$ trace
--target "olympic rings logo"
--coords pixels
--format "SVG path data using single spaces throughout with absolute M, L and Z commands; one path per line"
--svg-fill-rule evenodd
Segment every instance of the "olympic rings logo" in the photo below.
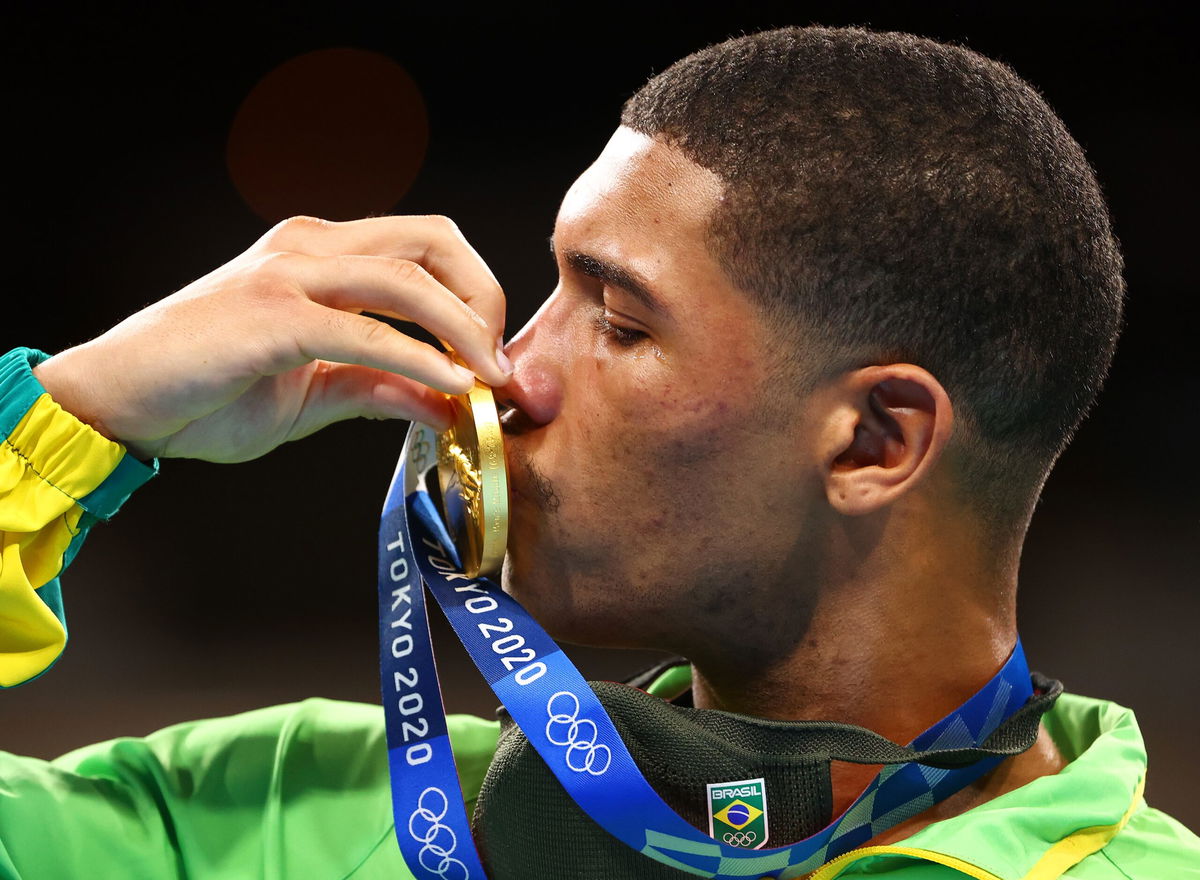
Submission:
M 410 836 L 422 845 L 417 857 L 418 862 L 426 870 L 446 880 L 468 880 L 470 873 L 465 864 L 452 856 L 457 846 L 457 839 L 452 829 L 441 821 L 446 815 L 449 804 L 445 793 L 437 787 L 428 787 L 419 796 L 416 809 L 409 818 L 408 829 Z M 426 797 L 432 793 L 441 799 L 440 808 L 433 809 L 426 805 Z M 419 819 L 427 825 L 421 834 L 413 823 Z M 426 861 L 427 857 L 436 861 L 432 865 Z
M 757 835 L 754 831 L 744 832 L 730 832 L 723 835 L 722 840 L 728 844 L 743 847 L 749 846 L 755 842 Z
M 433 448 L 424 431 L 420 431 L 415 433 L 411 447 L 409 457 L 413 466 L 420 470 L 424 469 L 427 464 L 432 458 Z
M 577 697 L 569 691 L 559 691 L 549 698 L 546 709 L 549 717 L 545 732 L 547 740 L 552 744 L 567 747 L 566 764 L 571 770 L 599 776 L 606 772 L 612 761 L 612 753 L 607 745 L 597 743 L 599 732 L 596 723 L 588 718 L 579 719 L 580 704 Z M 572 707 L 568 712 L 555 711 L 562 706 L 560 699 L 565 697 Z

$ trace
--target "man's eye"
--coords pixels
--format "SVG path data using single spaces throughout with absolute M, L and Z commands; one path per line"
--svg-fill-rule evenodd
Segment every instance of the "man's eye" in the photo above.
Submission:
M 609 312 L 605 311 L 597 314 L 595 318 L 596 327 L 600 332 L 614 340 L 617 344 L 626 347 L 633 346 L 643 339 L 647 338 L 647 334 L 639 330 L 612 323 Z

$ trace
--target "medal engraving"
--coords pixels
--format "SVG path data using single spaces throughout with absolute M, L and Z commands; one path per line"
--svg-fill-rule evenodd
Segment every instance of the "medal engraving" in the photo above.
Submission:
M 478 382 L 469 393 L 451 398 L 455 413 L 454 425 L 436 438 L 439 484 L 442 491 L 442 512 L 466 574 L 471 577 L 495 575 L 501 567 L 507 542 L 508 518 L 508 490 L 502 439 L 495 402 L 490 388 Z

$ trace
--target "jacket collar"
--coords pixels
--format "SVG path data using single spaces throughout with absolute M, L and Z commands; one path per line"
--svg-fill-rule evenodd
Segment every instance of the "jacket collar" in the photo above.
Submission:
M 1104 846 L 1119 832 L 1142 801 L 1147 759 L 1143 740 L 1132 711 L 1109 702 L 1064 693 L 1042 721 L 1068 764 L 1057 774 L 1041 777 L 957 816 L 931 824 L 895 846 L 868 847 L 848 853 L 812 874 L 812 880 L 829 880 L 853 866 L 858 869 L 883 870 L 876 862 L 889 859 L 922 860 L 946 865 L 979 880 L 1016 877 L 1043 880 L 1059 877 L 1070 867 Z
M 1041 721 L 1068 764 L 1057 774 L 1044 776 L 959 815 L 929 825 L 894 846 L 867 847 L 849 852 L 810 875 L 813 880 L 830 880 L 851 867 L 877 869 L 874 863 L 886 859 L 925 860 L 952 867 L 979 880 L 1014 877 L 1049 880 L 1104 846 L 1119 832 L 1142 801 L 1147 761 L 1143 739 L 1132 710 L 1110 702 L 1064 693 Z M 691 684 L 691 667 L 680 658 L 649 671 L 643 684 L 649 692 L 670 700 Z

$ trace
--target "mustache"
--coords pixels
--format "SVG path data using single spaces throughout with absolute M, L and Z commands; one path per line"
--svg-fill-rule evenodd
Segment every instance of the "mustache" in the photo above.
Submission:
M 552 481 L 536 467 L 531 459 L 526 455 L 520 452 L 514 452 L 515 464 L 520 470 L 524 477 L 521 488 L 521 494 L 529 499 L 544 512 L 553 513 L 557 511 L 561 503 L 561 499 Z
M 554 513 L 559 508 L 561 500 L 552 481 L 535 466 L 528 454 L 506 442 L 505 446 L 514 467 L 519 468 L 524 478 L 521 482 L 521 495 L 529 499 L 545 513 Z M 517 436 L 532 430 L 535 426 L 526 414 L 514 402 L 506 401 L 499 406 L 499 417 L 502 433 L 505 438 Z

